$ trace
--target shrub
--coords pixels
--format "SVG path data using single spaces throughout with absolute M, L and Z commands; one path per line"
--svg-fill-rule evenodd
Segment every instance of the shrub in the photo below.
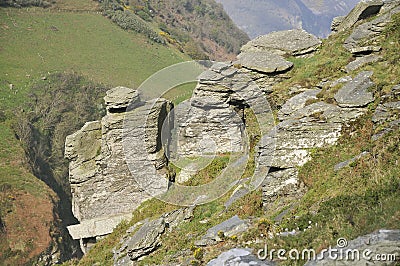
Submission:
M 124 11 L 116 10 L 118 11 L 107 10 L 104 14 L 108 17 L 121 28 L 127 30 L 132 30 L 139 33 L 143 33 L 145 35 L 151 40 L 155 42 L 165 44 L 165 40 L 158 34 L 152 29 L 142 20 L 133 13 L 129 11 Z
M 204 250 L 201 248 L 199 248 L 195 250 L 193 256 L 194 254 L 194 258 L 199 261 L 201 261 L 203 258 L 204 254 Z
M 4 1 L 0 1 L 0 6 L 4 6 L 17 7 L 17 8 L 33 6 L 43 7 L 45 8 L 51 6 L 51 3 L 47 2 L 49 1 L 37 0 L 2 0 Z M 53 0 L 52 2 L 54 2 Z

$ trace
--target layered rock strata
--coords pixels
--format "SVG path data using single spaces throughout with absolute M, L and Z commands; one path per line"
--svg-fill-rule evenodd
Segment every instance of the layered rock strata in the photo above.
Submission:
M 137 91 L 123 87 L 117 87 L 107 92 L 105 99 L 108 114 L 100 121 L 88 122 L 77 132 L 67 137 L 65 147 L 65 157 L 70 160 L 69 171 L 74 215 L 81 224 L 69 226 L 69 230 L 74 239 L 81 239 L 82 249 L 86 250 L 86 243 L 94 242 L 96 238 L 111 233 L 113 229 L 122 219 L 129 218 L 129 214 L 143 202 L 150 197 L 137 182 L 137 176 L 151 178 L 151 174 L 158 170 L 163 177 L 160 183 L 168 183 L 168 172 L 165 168 L 167 161 L 163 148 L 160 141 L 161 124 L 167 116 L 172 107 L 171 103 L 165 100 L 160 100 L 156 102 L 141 102 Z M 143 143 L 147 149 L 148 153 L 128 153 L 132 158 L 127 158 L 141 166 L 131 173 L 127 163 L 126 152 L 123 139 L 125 137 L 138 144 Z M 129 134 L 124 133 L 124 119 L 128 116 L 130 121 L 137 121 L 132 127 Z M 146 136 L 141 136 L 141 130 L 146 130 Z M 143 118 L 147 117 L 147 121 Z

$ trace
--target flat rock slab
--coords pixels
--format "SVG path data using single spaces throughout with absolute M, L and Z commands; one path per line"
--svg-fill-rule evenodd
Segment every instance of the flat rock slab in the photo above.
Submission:
M 305 106 L 307 101 L 317 99 L 317 94 L 321 92 L 321 89 L 314 89 L 312 90 L 308 90 L 296 95 L 288 100 L 282 107 L 279 112 L 278 115 L 280 119 L 282 118 L 283 120 L 284 116 L 285 116 L 289 115 Z
M 372 71 L 364 71 L 359 74 L 351 81 L 347 83 L 336 93 L 334 97 L 340 107 L 363 107 L 375 100 L 374 99 L 373 93 L 367 90 L 375 84 L 369 79 L 373 73 Z
M 349 49 L 349 52 L 355 55 L 357 55 L 370 54 L 374 52 L 378 52 L 381 51 L 382 47 L 378 46 L 363 46 L 359 47 L 354 47 Z
M 287 71 L 293 67 L 293 63 L 286 60 L 281 56 L 270 52 L 252 51 L 250 52 L 242 52 L 238 57 L 240 64 L 244 67 L 248 69 L 268 74 L 279 72 L 283 72 Z
M 215 71 L 207 70 L 200 74 L 198 78 L 201 82 L 204 81 L 219 81 L 223 79 L 224 77 L 224 76 Z
M 224 232 L 223 233 L 225 237 L 230 237 L 238 233 L 240 233 L 246 231 L 249 227 L 249 226 L 246 221 L 245 221 L 241 219 L 236 215 L 229 219 L 207 230 L 207 234 L 203 236 L 201 240 L 195 241 L 195 245 L 200 246 L 212 245 L 213 244 L 221 240 L 219 236 L 218 236 L 220 232 Z
M 317 254 L 318 258 L 324 257 L 323 259 L 315 261 L 308 261 L 304 266 L 326 266 L 349 265 L 355 266 L 376 265 L 380 265 L 393 266 L 398 265 L 398 259 L 400 255 L 400 230 L 382 230 L 363 236 L 357 238 L 348 242 L 344 249 L 337 246 L 333 248 L 340 250 L 334 254 L 349 254 L 350 257 L 357 252 L 351 252 L 357 250 L 358 250 L 360 259 L 352 260 L 341 260 L 329 258 L 330 251 L 323 254 Z M 375 260 L 377 254 L 395 254 L 396 258 L 396 261 L 379 261 Z M 366 254 L 372 260 L 368 260 L 363 256 L 363 252 L 367 250 L 371 251 Z
M 379 61 L 383 57 L 376 55 L 366 55 L 368 56 L 359 57 L 355 59 L 355 60 L 351 62 L 345 67 L 345 71 L 348 73 L 357 69 L 365 65 Z
M 245 249 L 236 248 L 229 250 L 221 254 L 216 258 L 207 263 L 207 266 L 222 266 L 220 265 L 229 266 L 239 266 L 237 265 L 244 266 L 251 265 L 268 266 L 277 265 L 273 262 L 269 261 L 263 261 L 259 259 L 254 255 L 252 254 L 252 250 L 248 249 Z
M 232 193 L 231 197 L 227 200 L 224 205 L 227 210 L 233 203 L 234 203 L 238 200 L 245 196 L 246 195 L 251 192 L 249 189 L 249 188 L 242 186 L 244 187 L 240 187 Z
M 334 171 L 338 171 L 348 166 L 352 163 L 355 162 L 365 156 L 369 154 L 370 153 L 365 151 L 358 155 L 348 160 L 339 163 L 334 166 Z
M 161 218 L 153 221 L 147 222 L 123 245 L 127 251 L 128 254 L 131 260 L 134 260 L 148 254 L 155 249 L 161 245 L 160 238 L 165 229 L 165 222 L 163 218 Z
M 244 52 L 255 51 L 266 51 L 280 55 L 286 54 L 291 55 L 301 55 L 311 53 L 315 51 L 321 45 L 321 41 L 315 36 L 303 30 L 297 29 L 292 30 L 280 31 L 270 33 L 266 35 L 260 36 L 243 46 L 241 50 Z
M 132 262 L 146 255 L 147 255 L 161 245 L 160 236 L 166 232 L 171 231 L 182 223 L 189 220 L 193 217 L 193 211 L 194 207 L 190 207 L 188 208 L 183 208 L 175 210 L 171 212 L 165 213 L 158 219 L 151 221 L 146 220 L 137 223 L 128 229 L 120 241 L 122 247 L 117 250 L 113 250 L 114 256 L 114 265 L 137 265 Z
M 107 110 L 120 109 L 127 108 L 131 103 L 134 104 L 140 101 L 139 95 L 139 91 L 129 88 L 120 86 L 107 91 L 106 94 L 104 98 L 107 109 Z

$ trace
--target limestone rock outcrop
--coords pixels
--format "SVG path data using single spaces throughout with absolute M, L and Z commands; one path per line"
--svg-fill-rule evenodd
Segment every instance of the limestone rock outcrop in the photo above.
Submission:
M 161 183 L 168 183 L 168 172 L 164 169 L 167 163 L 163 148 L 160 143 L 161 122 L 165 119 L 172 108 L 172 104 L 165 100 L 141 102 L 137 90 L 122 87 L 117 87 L 107 92 L 105 99 L 108 114 L 100 121 L 88 122 L 77 132 L 67 137 L 65 147 L 65 157 L 70 160 L 70 178 L 74 216 L 79 220 L 80 224 L 68 227 L 74 239 L 80 239 L 84 252 L 86 243 L 90 239 L 111 233 L 113 228 L 124 218 L 135 209 L 144 201 L 150 197 L 137 182 L 134 175 L 146 176 L 150 175 L 157 170 L 161 171 L 161 175 L 165 177 L 160 180 Z M 134 158 L 126 158 L 123 137 L 130 138 L 138 144 L 142 141 L 148 153 L 128 153 Z M 130 135 L 124 133 L 124 120 L 127 115 L 130 121 L 136 122 L 129 131 Z M 127 159 L 141 165 L 133 174 L 128 167 Z M 139 133 L 141 129 L 146 131 L 145 140 Z
M 332 26 L 332 30 L 336 32 L 340 32 L 350 28 L 360 20 L 365 19 L 373 15 L 378 14 L 384 3 L 383 1 L 379 0 L 363 0 L 359 2 L 359 3 L 348 15 L 344 17 L 336 18 L 333 22 Z
M 255 51 L 268 52 L 279 55 L 289 55 L 298 56 L 315 52 L 317 48 L 321 45 L 321 41 L 313 35 L 303 30 L 295 29 L 293 30 L 279 31 L 260 36 L 251 41 L 244 45 L 241 49 L 242 52 L 251 52 Z
M 352 53 L 357 54 L 367 54 L 379 51 L 380 47 L 374 42 L 376 39 L 382 32 L 387 24 L 391 19 L 392 15 L 400 12 L 400 2 L 395 1 L 397 6 L 389 10 L 383 14 L 368 22 L 365 22 L 355 27 L 355 28 L 346 40 L 345 39 L 344 46 L 345 48 Z M 359 3 L 362 4 L 362 2 Z
M 382 49 L 374 40 L 395 11 L 396 7 L 365 24 L 360 20 L 378 12 L 386 5 L 380 1 L 363 2 L 348 16 L 335 20 L 333 27 L 339 31 L 355 26 L 351 35 L 343 45 L 356 59 L 347 66 L 341 66 L 351 74 L 335 79 L 328 77 L 316 85 L 294 85 L 284 97 L 284 101 L 273 110 L 262 105 L 275 89 L 274 85 L 291 76 L 293 64 L 286 58 L 312 55 L 322 43 L 316 37 L 300 30 L 277 32 L 257 38 L 243 47 L 237 61 L 216 63 L 200 75 L 192 98 L 174 107 L 166 100 L 143 102 L 136 91 L 121 87 L 109 91 L 106 96 L 107 114 L 102 120 L 88 123 L 79 131 L 67 138 L 66 156 L 70 161 L 70 174 L 74 213 L 81 224 L 69 228 L 73 236 L 87 241 L 110 232 L 122 215 L 131 211 L 150 196 L 143 191 L 143 186 L 159 192 L 178 185 L 168 183 L 171 174 L 168 169 L 169 159 L 179 163 L 181 158 L 192 158 L 240 153 L 249 148 L 250 144 L 246 137 L 252 121 L 259 125 L 261 133 L 259 142 L 252 140 L 256 173 L 263 173 L 262 189 L 264 208 L 272 212 L 285 206 L 289 211 L 306 191 L 305 185 L 298 177 L 298 168 L 310 160 L 313 149 L 333 145 L 337 142 L 345 126 L 368 112 L 368 105 L 375 101 L 373 77 L 373 71 L 352 72 L 362 66 L 382 59 L 379 55 L 371 54 Z M 189 209 L 182 209 L 164 215 L 152 221 L 146 220 L 129 229 L 121 241 L 122 246 L 114 251 L 114 265 L 129 265 L 161 246 L 161 235 L 189 218 Z M 398 118 L 400 86 L 392 89 L 393 94 L 380 103 L 373 117 L 375 125 L 391 131 L 400 125 Z M 229 236 L 249 230 L 248 222 L 234 216 L 222 223 L 209 228 L 206 234 L 194 243 L 199 246 L 213 245 L 219 242 L 220 231 Z M 236 250 L 221 256 L 209 264 L 240 262 L 259 262 L 249 252 L 241 250 Z M 225 206 L 227 210 L 236 200 L 255 189 L 249 176 L 237 184 Z M 201 165 L 194 160 L 187 163 L 176 179 L 176 183 L 183 183 L 195 175 Z M 160 144 L 160 121 L 167 120 L 164 124 L 175 138 Z M 367 154 L 363 153 L 337 166 L 336 171 Z M 123 130 L 129 113 L 129 134 Z M 156 172 L 160 172 L 162 178 L 155 180 L 150 177 Z M 263 120 L 250 121 L 249 110 L 256 117 Z M 124 150 L 128 150 L 133 156 L 126 157 Z M 130 164 L 135 164 L 133 176 Z M 125 147 L 123 139 L 128 140 Z

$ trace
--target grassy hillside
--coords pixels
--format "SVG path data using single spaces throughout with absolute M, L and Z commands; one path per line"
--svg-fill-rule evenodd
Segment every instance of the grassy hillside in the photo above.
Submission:
M 107 19 L 98 14 L 84 13 L 55 12 L 39 9 L 31 9 L 27 11 L 23 9 L 0 9 L 1 28 L 0 73 L 1 86 L 5 89 L 11 83 L 15 85 L 14 91 L 18 91 L 16 99 L 21 99 L 18 94 L 27 89 L 24 85 L 41 76 L 46 76 L 48 72 L 71 70 L 75 71 L 97 82 L 112 85 L 139 86 L 142 81 L 156 71 L 166 66 L 183 60 L 187 58 L 175 50 L 166 46 L 149 42 L 146 38 L 139 34 L 122 30 Z M 1 101 L 5 97 L 13 97 L 7 95 L 9 91 L 2 90 Z M 15 105 L 20 104 L 13 101 Z
M 225 12 L 222 6 L 218 4 L 213 0 L 171 0 L 167 1 L 147 0 L 136 0 L 122 1 L 114 0 L 109 2 L 115 2 L 123 3 L 123 9 L 127 12 L 132 12 L 157 29 L 167 42 L 177 47 L 193 58 L 198 59 L 225 60 L 234 59 L 239 52 L 242 45 L 244 45 L 249 39 L 247 35 L 237 27 Z

